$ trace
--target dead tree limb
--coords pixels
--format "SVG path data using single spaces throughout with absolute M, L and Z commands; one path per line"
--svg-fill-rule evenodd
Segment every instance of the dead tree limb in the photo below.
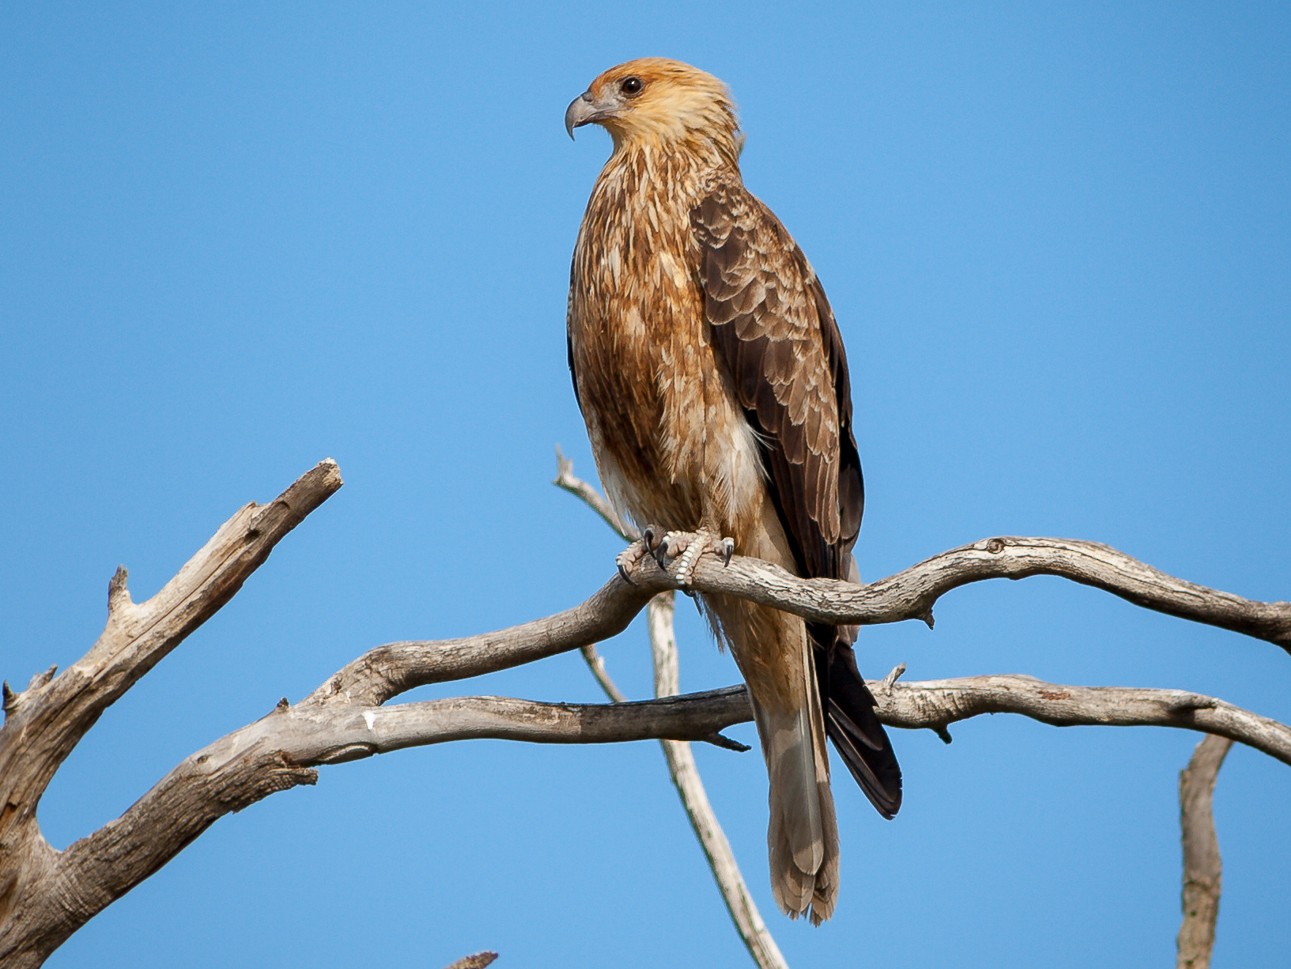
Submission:
M 785 960 L 751 896 L 730 844 L 709 801 L 690 744 L 665 739 L 661 744 L 672 780 L 740 937 L 758 969 L 788 969 Z M 655 674 L 655 694 L 660 697 L 676 695 L 680 690 L 679 669 L 673 619 L 674 594 L 666 593 L 655 597 L 648 605 L 648 622 Z
M 1180 774 L 1180 799 L 1183 859 L 1182 920 L 1177 942 L 1177 969 L 1208 969 L 1213 948 L 1222 884 L 1222 864 L 1213 816 L 1213 794 L 1219 770 L 1232 744 L 1232 739 L 1212 735 L 1203 738 L 1196 748 L 1187 766 Z
M 411 687 L 512 667 L 613 636 L 656 594 L 677 584 L 648 557 L 625 581 L 616 575 L 591 598 L 570 610 L 504 630 L 455 640 L 391 643 L 360 656 L 295 705 L 288 703 L 185 759 L 120 817 L 60 853 L 47 845 L 36 820 L 37 803 L 55 771 L 104 710 L 232 596 L 281 538 L 341 485 L 339 471 L 330 460 L 313 469 L 267 506 L 248 505 L 234 515 L 156 596 L 139 605 L 129 599 L 123 569 L 112 579 L 105 632 L 84 657 L 60 675 L 39 674 L 23 692 L 4 689 L 5 722 L 0 729 L 0 963 L 11 969 L 35 967 L 84 922 L 166 863 L 219 817 L 282 789 L 315 782 L 315 768 L 405 747 L 478 737 L 558 743 L 599 743 L 646 739 L 702 740 L 751 715 L 742 687 L 612 706 L 556 704 L 497 697 L 470 697 L 382 706 Z M 1291 605 L 1256 603 L 1172 579 L 1103 546 L 1050 539 L 997 539 L 945 553 L 872 586 L 800 580 L 756 560 L 701 561 L 695 571 L 695 588 L 747 596 L 818 620 L 871 623 L 926 616 L 935 597 L 965 582 L 996 576 L 1056 574 L 1097 585 L 1144 605 L 1287 644 Z M 933 728 L 983 712 L 1014 712 L 1055 724 L 1156 724 L 1211 732 L 1241 741 L 1291 764 L 1291 728 L 1208 697 L 1177 691 L 1055 686 L 1024 677 L 974 677 L 921 684 L 874 684 L 881 718 L 892 725 Z
M 685 741 L 661 740 L 660 744 L 671 780 L 698 841 L 736 931 L 758 969 L 787 969 L 787 964 L 753 899 L 729 842 L 708 797 L 690 746 Z M 656 698 L 680 694 L 680 671 L 673 618 L 675 611 L 674 592 L 661 592 L 649 601 L 647 612 Z M 590 484 L 574 475 L 572 462 L 557 448 L 557 476 L 553 483 L 586 503 L 625 541 L 634 541 L 639 537 L 634 529 L 624 524 L 607 500 Z M 594 645 L 583 646 L 582 652 L 595 679 L 612 701 L 623 702 L 628 698 L 616 687 Z

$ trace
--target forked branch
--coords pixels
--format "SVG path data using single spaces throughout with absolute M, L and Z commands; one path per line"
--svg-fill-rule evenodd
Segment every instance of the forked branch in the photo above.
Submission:
M 608 638 L 622 629 L 653 596 L 676 585 L 648 556 L 626 582 L 616 575 L 587 601 L 565 612 L 497 632 L 454 640 L 391 643 L 371 650 L 339 670 L 312 694 L 232 733 L 184 760 L 121 817 L 60 853 L 48 847 L 36 822 L 36 805 L 54 772 L 103 711 L 232 596 L 281 538 L 341 485 L 339 471 L 330 460 L 313 469 L 266 507 L 250 505 L 235 514 L 160 593 L 142 604 L 131 602 L 122 570 L 111 582 L 107 626 L 88 654 L 61 675 L 38 674 L 25 691 L 4 690 L 5 723 L 0 729 L 0 964 L 13 969 L 35 967 L 89 918 L 162 866 L 217 818 L 279 790 L 316 780 L 315 768 L 405 747 L 478 736 L 564 744 L 649 739 L 703 740 L 750 715 L 742 687 L 630 704 L 576 706 L 484 696 L 387 706 L 389 700 L 413 687 L 513 667 Z M 818 620 L 869 623 L 928 617 L 936 597 L 968 581 L 1045 573 L 1091 584 L 1151 608 L 1287 645 L 1291 640 L 1291 604 L 1253 602 L 1171 578 L 1104 546 L 1051 539 L 994 539 L 944 553 L 870 587 L 798 579 L 754 559 L 701 560 L 694 573 L 695 589 L 741 595 Z M 952 721 L 986 712 L 1015 712 L 1051 723 L 1156 724 L 1207 731 L 1241 741 L 1291 764 L 1291 736 L 1286 726 L 1210 698 L 1176 691 L 1065 687 L 1019 677 L 976 677 L 922 684 L 874 684 L 881 718 L 897 726 L 942 728 Z

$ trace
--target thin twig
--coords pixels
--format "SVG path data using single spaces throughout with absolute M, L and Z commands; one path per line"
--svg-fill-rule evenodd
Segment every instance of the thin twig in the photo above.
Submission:
M 731 918 L 753 961 L 762 969 L 787 969 L 787 965 L 750 894 L 729 842 L 707 796 L 689 742 L 662 740 L 661 744 L 672 780 L 703 850 Z M 675 609 L 674 594 L 669 592 L 657 596 L 646 606 L 655 673 L 655 693 L 660 697 L 675 695 L 680 692 L 679 669 L 673 619 Z
M 557 477 L 552 481 L 556 486 L 578 497 L 594 511 L 623 539 L 630 542 L 638 540 L 641 536 L 635 527 L 623 522 L 612 506 L 592 485 L 573 475 L 573 464 L 557 446 L 556 451 L 558 470 Z
M 610 676 L 606 667 L 604 660 L 597 651 L 596 644 L 592 643 L 580 648 L 580 652 L 588 666 L 590 671 L 606 695 L 611 701 L 620 703 L 628 701 L 628 697 L 619 689 Z
M 690 745 L 684 741 L 661 740 L 661 745 L 670 776 L 736 929 L 758 969 L 788 969 L 784 959 L 749 892 L 729 842 L 708 799 Z M 675 612 L 674 593 L 669 591 L 656 595 L 646 606 L 654 672 L 654 689 L 656 698 L 680 694 L 679 662 L 673 618 Z M 574 475 L 572 464 L 557 448 L 558 472 L 555 484 L 583 500 L 626 540 L 635 540 L 636 536 L 627 532 L 597 490 Z M 591 645 L 582 649 L 584 659 L 607 695 L 618 703 L 625 699 L 606 672 L 604 662 Z

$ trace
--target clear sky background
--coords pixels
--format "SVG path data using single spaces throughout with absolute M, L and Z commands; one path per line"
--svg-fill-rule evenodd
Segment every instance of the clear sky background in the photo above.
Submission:
M 338 459 L 347 485 L 286 540 L 232 602 L 107 713 L 58 776 L 40 810 L 47 837 L 61 847 L 115 817 L 186 754 L 314 687 L 354 655 L 385 641 L 484 632 L 576 604 L 610 576 L 619 543 L 590 512 L 551 486 L 558 442 L 589 479 L 595 474 L 565 365 L 564 313 L 570 251 L 587 196 L 610 145 L 598 129 L 565 138 L 563 109 L 603 68 L 637 55 L 678 56 L 725 78 L 743 110 L 745 180 L 787 223 L 824 280 L 849 349 L 868 502 L 857 555 L 868 579 L 993 533 L 1055 535 L 1103 541 L 1181 577 L 1260 599 L 1291 599 L 1291 340 L 1291 10 L 1284 4 L 725 5 L 7 4 L 0 13 L 0 535 L 0 675 L 15 683 L 81 656 L 102 628 L 108 577 L 125 563 L 136 600 L 152 594 L 244 501 L 269 499 L 326 455 Z M 88 924 L 48 964 L 69 967 L 443 965 L 472 950 L 499 949 L 504 967 L 746 965 L 653 744 L 573 749 L 473 741 L 324 769 L 318 787 L 292 790 L 222 820 L 164 870 Z M 756 754 L 697 751 L 711 795 L 779 943 L 794 966 L 1137 966 L 1170 964 L 1180 911 L 1176 781 L 1197 737 L 1160 729 L 1071 729 L 1000 716 L 959 724 L 948 748 L 929 732 L 896 732 L 907 802 L 898 821 L 882 822 L 843 776 L 837 786 L 844 855 L 841 905 L 825 928 L 789 922 L 774 911 L 765 874 L 765 772 Z M 1044 578 L 963 588 L 941 601 L 935 633 L 915 624 L 864 630 L 858 653 L 871 676 L 906 661 L 911 679 L 1016 671 L 1060 682 L 1188 688 L 1291 720 L 1291 660 L 1274 646 L 1142 611 L 1094 590 Z M 1216 966 L 1283 967 L 1291 947 L 1291 769 L 1237 748 L 1222 771 L 1215 805 L 1226 868 Z M 593 701 L 599 693 L 576 655 L 415 696 L 489 693 Z M 736 672 L 683 607 L 682 685 L 697 690 L 733 683 Z M 603 649 L 627 692 L 648 693 L 648 652 L 640 625 Z

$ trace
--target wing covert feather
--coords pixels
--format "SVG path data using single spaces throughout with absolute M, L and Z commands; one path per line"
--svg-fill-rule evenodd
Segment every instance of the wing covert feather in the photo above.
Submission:
M 698 261 L 706 316 L 716 354 L 727 367 L 742 408 L 759 436 L 776 505 L 804 576 L 848 578 L 850 552 L 858 533 L 863 505 L 863 483 L 852 427 L 852 409 L 845 355 L 836 322 L 821 287 L 805 257 L 773 213 L 737 182 L 722 182 L 690 212 L 700 252 Z

